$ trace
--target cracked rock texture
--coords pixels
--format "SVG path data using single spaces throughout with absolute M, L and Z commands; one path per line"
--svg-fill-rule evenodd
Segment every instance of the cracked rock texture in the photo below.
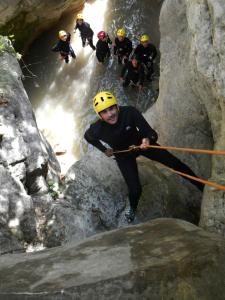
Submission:
M 161 36 L 160 49 L 161 53 L 160 72 L 160 89 L 159 97 L 155 105 L 147 112 L 146 117 L 158 131 L 161 143 L 166 145 L 210 149 L 225 149 L 225 78 L 224 74 L 225 66 L 225 35 L 224 26 L 225 2 L 221 0 L 188 0 L 184 1 L 174 0 L 164 0 L 160 16 L 160 28 Z M 225 236 L 225 201 L 224 192 L 207 186 L 204 192 L 200 225 L 208 230 L 218 232 Z M 183 153 L 176 153 L 194 168 L 196 174 L 205 179 L 216 182 L 225 186 L 225 173 L 224 169 L 225 161 L 225 156 L 214 156 Z

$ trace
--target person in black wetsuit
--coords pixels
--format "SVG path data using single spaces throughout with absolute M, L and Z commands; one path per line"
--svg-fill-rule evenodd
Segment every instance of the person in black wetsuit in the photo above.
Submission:
M 97 34 L 98 40 L 96 46 L 96 56 L 99 62 L 102 63 L 106 60 L 105 59 L 110 57 L 110 51 L 109 44 L 112 44 L 112 42 L 107 33 L 103 31 L 101 31 Z
M 54 46 L 53 46 L 51 50 L 55 52 L 60 52 L 61 58 L 65 60 L 66 63 L 70 62 L 69 61 L 69 56 L 70 56 L 75 59 L 76 57 L 76 56 L 72 47 L 71 46 L 70 42 L 71 38 L 71 34 L 70 33 L 63 30 L 60 30 L 59 33 L 59 39 L 58 43 Z
M 144 76 L 144 69 L 143 65 L 139 63 L 139 62 L 135 56 L 133 56 L 130 62 L 129 60 L 122 69 L 121 74 L 120 80 L 123 82 L 123 86 L 125 87 L 129 85 L 138 86 L 139 90 L 143 88 Z
M 126 37 L 126 33 L 124 29 L 122 28 L 117 31 L 117 37 L 115 38 L 114 47 L 114 56 L 115 54 L 118 58 L 118 63 L 121 64 L 123 63 L 124 64 L 127 62 L 132 51 L 132 43 L 130 39 Z
M 91 48 L 94 50 L 96 49 L 94 45 L 93 44 L 93 37 L 94 33 L 92 29 L 91 28 L 89 23 L 85 22 L 82 14 L 78 14 L 76 20 L 76 24 L 74 30 L 75 33 L 77 28 L 80 31 L 82 43 L 82 45 L 84 48 L 86 44 L 86 40 L 87 40 Z
M 157 145 L 157 135 L 156 131 L 152 129 L 148 123 L 137 109 L 131 106 L 118 106 L 117 100 L 113 94 L 109 92 L 104 91 L 97 94 L 93 100 L 93 105 L 95 112 L 99 115 L 100 119 L 90 126 L 85 133 L 84 137 L 86 141 L 94 146 L 104 153 L 109 157 L 114 155 L 119 168 L 123 176 L 128 187 L 129 195 L 130 207 L 129 211 L 125 214 L 129 222 L 134 221 L 135 213 L 142 190 L 139 178 L 136 159 L 140 154 L 152 160 L 157 161 L 175 170 L 180 171 L 193 176 L 196 176 L 190 168 L 169 152 L 162 149 L 148 148 L 149 145 Z M 132 151 L 123 153 L 113 154 L 113 151 L 120 150 L 127 150 L 132 145 L 138 145 L 141 147 L 136 151 Z M 199 182 L 183 177 L 188 180 L 200 190 L 203 191 L 204 185 Z M 110 148 L 105 147 L 101 141 L 105 142 Z
M 134 53 L 140 62 L 142 62 L 145 66 L 147 71 L 147 75 L 146 78 L 150 80 L 152 79 L 152 76 L 154 72 L 154 67 L 153 62 L 157 55 L 157 51 L 155 46 L 151 43 L 149 41 L 150 39 L 148 35 L 145 34 L 140 37 L 140 44 L 135 48 Z

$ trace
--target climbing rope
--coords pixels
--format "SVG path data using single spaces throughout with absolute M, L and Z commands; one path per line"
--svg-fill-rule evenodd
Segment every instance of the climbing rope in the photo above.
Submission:
M 215 155 L 225 155 L 225 151 L 219 150 L 208 150 L 202 149 L 184 148 L 168 146 L 161 146 L 153 145 L 149 145 L 145 147 L 148 148 L 154 148 L 158 149 L 171 150 L 187 152 L 198 153 L 208 154 Z M 170 171 L 177 174 L 190 179 L 203 183 L 203 184 L 211 186 L 217 189 L 225 191 L 225 186 L 209 181 L 193 176 L 187 174 L 179 171 L 177 171 L 171 168 L 167 167 Z M 140 146 L 137 146 L 133 145 L 131 146 L 125 150 L 113 151 L 113 154 L 117 154 L 122 153 L 129 152 L 141 149 Z

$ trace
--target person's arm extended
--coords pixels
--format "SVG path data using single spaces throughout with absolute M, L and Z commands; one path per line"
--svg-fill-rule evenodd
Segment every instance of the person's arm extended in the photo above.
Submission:
M 149 139 L 149 144 L 155 143 L 157 141 L 158 137 L 158 136 L 155 130 L 154 131 L 151 127 L 140 112 L 135 108 L 133 108 L 133 112 L 136 126 L 138 128 L 139 132 L 142 137 L 142 139 L 146 139 L 145 138 Z
M 86 132 L 85 131 L 84 137 L 87 142 L 91 144 L 95 147 L 101 151 L 105 153 L 105 152 L 107 149 L 100 141 L 100 140 L 96 138 L 92 132 L 91 126 Z
M 60 51 L 60 43 L 59 42 L 51 48 L 51 51 L 56 52 Z

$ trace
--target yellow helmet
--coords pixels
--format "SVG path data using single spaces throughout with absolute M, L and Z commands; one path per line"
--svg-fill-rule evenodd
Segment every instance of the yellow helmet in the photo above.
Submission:
M 83 14 L 77 14 L 76 20 L 83 20 L 84 19 Z
M 58 34 L 58 35 L 60 39 L 64 36 L 67 35 L 66 31 L 62 30 L 60 30 Z
M 126 33 L 124 28 L 120 28 L 122 29 L 118 29 L 117 34 L 118 37 L 125 37 Z
M 146 34 L 142 35 L 140 38 L 140 42 L 148 42 L 150 39 L 148 35 Z
M 102 111 L 114 105 L 118 105 L 117 100 L 113 94 L 107 91 L 103 91 L 96 94 L 96 95 L 93 99 L 93 107 L 96 113 L 98 114 Z

